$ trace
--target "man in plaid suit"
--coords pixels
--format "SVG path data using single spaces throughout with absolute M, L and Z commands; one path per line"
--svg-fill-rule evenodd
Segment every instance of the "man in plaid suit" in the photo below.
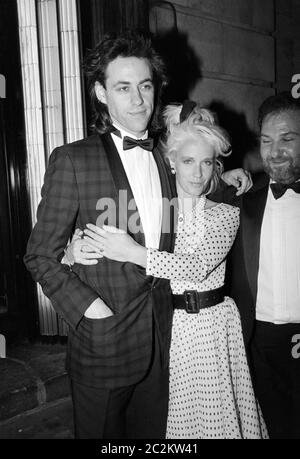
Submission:
M 127 33 L 120 37 L 108 36 L 86 58 L 86 69 L 95 116 L 95 135 L 54 150 L 50 157 L 42 191 L 42 196 L 37 215 L 37 222 L 32 232 L 24 260 L 34 279 L 39 282 L 59 315 L 65 319 L 69 326 L 67 366 L 71 380 L 76 438 L 163 438 L 165 429 L 168 397 L 168 357 L 172 312 L 170 289 L 167 281 L 146 276 L 144 269 L 129 263 L 118 263 L 103 258 L 96 266 L 74 265 L 71 269 L 60 263 L 67 243 L 75 226 L 84 229 L 88 223 L 110 222 L 103 217 L 108 214 L 101 202 L 114 204 L 108 211 L 113 223 L 129 232 L 138 243 L 147 244 L 169 251 L 173 249 L 174 237 L 172 220 L 166 232 L 157 231 L 165 217 L 162 207 L 163 197 L 169 200 L 176 196 L 163 161 L 156 149 L 150 151 L 152 140 L 147 138 L 148 125 L 155 129 L 158 125 L 157 118 L 160 92 L 166 80 L 162 61 L 153 49 L 149 40 L 135 33 Z M 128 137 L 147 141 L 128 147 L 123 145 L 122 139 Z

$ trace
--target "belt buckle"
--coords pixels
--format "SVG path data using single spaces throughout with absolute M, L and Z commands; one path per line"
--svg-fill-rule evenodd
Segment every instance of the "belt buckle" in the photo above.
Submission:
M 197 296 L 197 291 L 195 290 L 184 291 L 184 296 L 185 302 L 186 312 L 190 314 L 194 314 L 199 313 L 200 307 Z

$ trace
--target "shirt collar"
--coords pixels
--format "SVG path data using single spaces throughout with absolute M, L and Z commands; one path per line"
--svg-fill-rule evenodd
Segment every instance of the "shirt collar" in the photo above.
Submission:
M 274 183 L 278 183 L 276 181 L 270 178 L 270 184 Z M 300 182 L 300 179 L 299 179 L 294 182 L 292 183 L 295 183 Z
M 142 137 L 138 137 L 134 135 L 133 134 L 128 132 L 122 128 L 121 128 L 115 123 L 112 125 L 120 132 L 122 140 L 125 136 L 127 136 L 133 138 L 137 140 L 139 139 L 143 140 L 148 138 L 148 131 L 147 129 Z M 112 132 L 113 135 L 117 137 L 119 137 L 116 133 Z

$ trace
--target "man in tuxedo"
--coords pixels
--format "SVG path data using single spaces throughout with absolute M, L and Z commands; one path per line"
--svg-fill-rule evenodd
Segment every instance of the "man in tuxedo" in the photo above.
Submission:
M 260 137 L 260 148 L 264 171 L 254 182 L 253 188 L 247 193 L 240 197 L 241 221 L 239 233 L 233 248 L 229 270 L 231 278 L 231 294 L 238 304 L 241 314 L 246 344 L 251 338 L 250 355 L 254 385 L 269 431 L 270 438 L 300 438 L 300 360 L 296 350 L 300 335 L 300 239 L 299 235 L 300 223 L 300 103 L 288 93 L 282 93 L 266 100 L 259 109 Z
M 169 281 L 146 276 L 144 268 L 128 263 L 121 263 L 102 258 L 97 265 L 75 265 L 69 268 L 60 263 L 66 246 L 74 228 L 84 229 L 88 223 L 100 224 L 107 223 L 126 230 L 139 244 L 172 252 L 174 244 L 174 216 L 163 207 L 177 194 L 161 154 L 153 146 L 153 139 L 148 136 L 148 129 L 154 131 L 159 126 L 158 119 L 160 93 L 166 81 L 163 62 L 152 46 L 150 40 L 132 31 L 119 36 L 107 36 L 88 54 L 85 66 L 94 113 L 95 134 L 85 139 L 55 149 L 50 157 L 37 216 L 37 222 L 32 232 L 24 260 L 34 279 L 39 282 L 59 315 L 69 324 L 67 367 L 70 376 L 74 409 L 75 431 L 76 438 L 165 438 L 168 401 L 168 356 L 171 331 L 172 309 Z M 247 176 L 242 174 L 241 192 L 246 186 Z
M 25 262 L 33 277 L 40 284 L 56 310 L 69 324 L 67 367 L 70 376 L 74 408 L 75 434 L 77 438 L 159 438 L 164 436 L 168 396 L 168 375 L 167 366 L 172 314 L 171 297 L 168 282 L 147 276 L 144 270 L 132 264 L 112 262 L 103 258 L 96 267 L 76 265 L 70 269 L 60 263 L 66 245 L 74 227 L 85 228 L 88 223 L 96 223 L 107 210 L 101 203 L 101 198 L 116 205 L 108 210 L 118 227 L 140 218 L 139 232 L 127 226 L 126 230 L 141 244 L 150 244 L 162 250 L 172 250 L 174 238 L 171 221 L 170 232 L 161 233 L 162 221 L 162 196 L 171 199 L 175 195 L 167 176 L 165 165 L 157 152 L 151 153 L 152 140 L 148 138 L 148 126 L 156 128 L 160 92 L 166 81 L 163 63 L 153 49 L 149 40 L 136 33 L 106 37 L 87 57 L 85 67 L 95 115 L 94 122 L 96 133 L 86 139 L 55 149 L 51 155 L 46 173 L 36 223 L 29 240 Z M 125 137 L 146 140 L 129 148 L 123 143 Z

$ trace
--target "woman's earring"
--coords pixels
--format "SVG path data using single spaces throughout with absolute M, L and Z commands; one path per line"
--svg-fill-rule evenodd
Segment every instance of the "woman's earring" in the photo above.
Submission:
M 174 176 L 176 173 L 176 171 L 174 167 L 171 167 L 171 172 Z

